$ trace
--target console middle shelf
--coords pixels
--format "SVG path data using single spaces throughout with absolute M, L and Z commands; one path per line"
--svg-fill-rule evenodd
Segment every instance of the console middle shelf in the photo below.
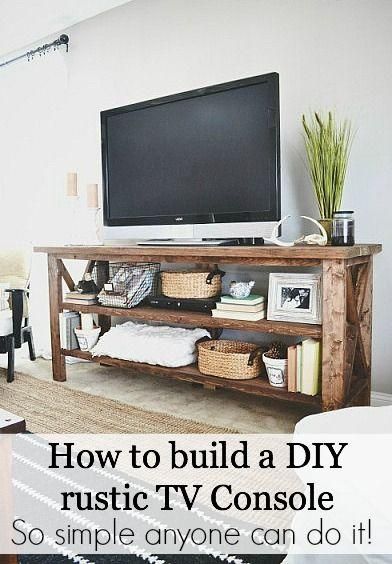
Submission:
M 203 313 L 188 311 L 181 311 L 157 308 L 146 306 L 139 306 L 130 309 L 102 306 L 98 304 L 90 305 L 77 304 L 68 302 L 64 302 L 61 309 L 85 313 L 91 313 L 101 315 L 123 317 L 127 317 L 134 320 L 160 322 L 172 325 L 183 325 L 208 328 L 218 328 L 256 332 L 285 335 L 319 338 L 322 338 L 322 326 L 303 323 L 272 321 L 265 319 L 257 321 L 247 321 L 231 319 L 215 318 L 207 313 Z

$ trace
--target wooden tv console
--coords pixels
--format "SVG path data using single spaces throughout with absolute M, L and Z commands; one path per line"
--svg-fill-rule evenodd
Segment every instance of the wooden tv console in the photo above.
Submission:
M 353 405 L 369 405 L 371 382 L 372 279 L 372 256 L 381 251 L 381 245 L 362 244 L 351 247 L 321 247 L 303 246 L 289 247 L 195 247 L 95 246 L 36 247 L 35 252 L 48 253 L 48 263 L 53 379 L 60 382 L 66 380 L 65 355 L 91 360 L 104 365 L 117 366 L 191 382 L 199 383 L 211 388 L 218 387 L 299 403 L 313 409 L 326 411 Z M 104 270 L 110 262 L 131 262 L 192 263 L 197 265 L 230 264 L 257 267 L 320 267 L 322 274 L 323 313 L 322 325 L 262 320 L 255 322 L 213 318 L 205 313 L 164 310 L 141 306 L 131 309 L 114 308 L 97 305 L 84 306 L 63 302 L 63 280 L 70 290 L 74 290 L 74 283 L 64 263 L 67 259 L 88 261 L 86 270 L 91 270 L 95 263 Z M 265 377 L 248 380 L 231 380 L 202 375 L 195 366 L 172 368 L 143 364 L 105 357 L 92 358 L 90 354 L 77 350 L 63 350 L 60 344 L 59 315 L 64 310 L 96 313 L 103 332 L 109 329 L 112 315 L 143 321 L 159 321 L 172 325 L 198 326 L 210 329 L 228 329 L 322 339 L 322 394 L 314 397 L 298 393 L 291 393 L 285 389 L 271 387 Z

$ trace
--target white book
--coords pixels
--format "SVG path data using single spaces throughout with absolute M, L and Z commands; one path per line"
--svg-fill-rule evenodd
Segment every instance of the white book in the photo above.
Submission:
M 77 349 L 79 347 L 77 337 L 76 339 L 75 330 L 76 328 L 80 327 L 81 324 L 80 319 L 80 315 L 79 317 L 78 313 L 76 317 L 69 317 L 67 320 L 67 348 L 71 350 L 73 349 Z
M 265 307 L 263 302 L 255 305 L 246 305 L 240 304 L 224 303 L 216 302 L 216 309 L 223 311 L 233 311 L 250 313 L 254 313 L 264 311 Z
M 320 363 L 320 341 L 310 338 L 302 341 L 302 366 L 301 389 L 302 393 L 313 396 L 318 394 L 319 390 L 321 364 Z
M 61 348 L 65 349 L 66 339 L 66 329 L 64 312 L 60 313 L 59 314 L 60 336 L 60 344 Z
M 257 321 L 265 318 L 265 311 L 257 312 L 250 312 L 250 313 L 234 311 L 224 311 L 215 309 L 211 311 L 214 318 L 219 318 L 232 319 L 248 321 Z
M 66 311 L 59 314 L 60 330 L 60 343 L 62 348 L 67 349 L 74 349 L 78 347 L 77 341 L 76 337 L 74 333 L 74 329 L 80 325 L 80 317 L 79 313 L 70 311 Z

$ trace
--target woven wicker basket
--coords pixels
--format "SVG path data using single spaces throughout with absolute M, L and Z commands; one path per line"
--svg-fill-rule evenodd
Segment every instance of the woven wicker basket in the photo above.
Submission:
M 211 340 L 198 343 L 198 366 L 201 373 L 214 376 L 238 380 L 255 378 L 259 376 L 262 370 L 262 349 L 257 345 L 250 343 L 238 341 L 222 340 Z
M 162 294 L 168 297 L 177 298 L 209 298 L 214 297 L 220 294 L 222 285 L 221 276 L 220 272 L 215 273 L 206 271 L 166 271 L 161 272 Z

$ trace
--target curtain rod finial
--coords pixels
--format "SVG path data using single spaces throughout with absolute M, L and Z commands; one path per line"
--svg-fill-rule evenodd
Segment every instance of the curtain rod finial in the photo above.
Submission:
M 69 36 L 65 34 L 61 34 L 59 38 L 59 42 L 62 44 L 68 44 L 69 42 Z

